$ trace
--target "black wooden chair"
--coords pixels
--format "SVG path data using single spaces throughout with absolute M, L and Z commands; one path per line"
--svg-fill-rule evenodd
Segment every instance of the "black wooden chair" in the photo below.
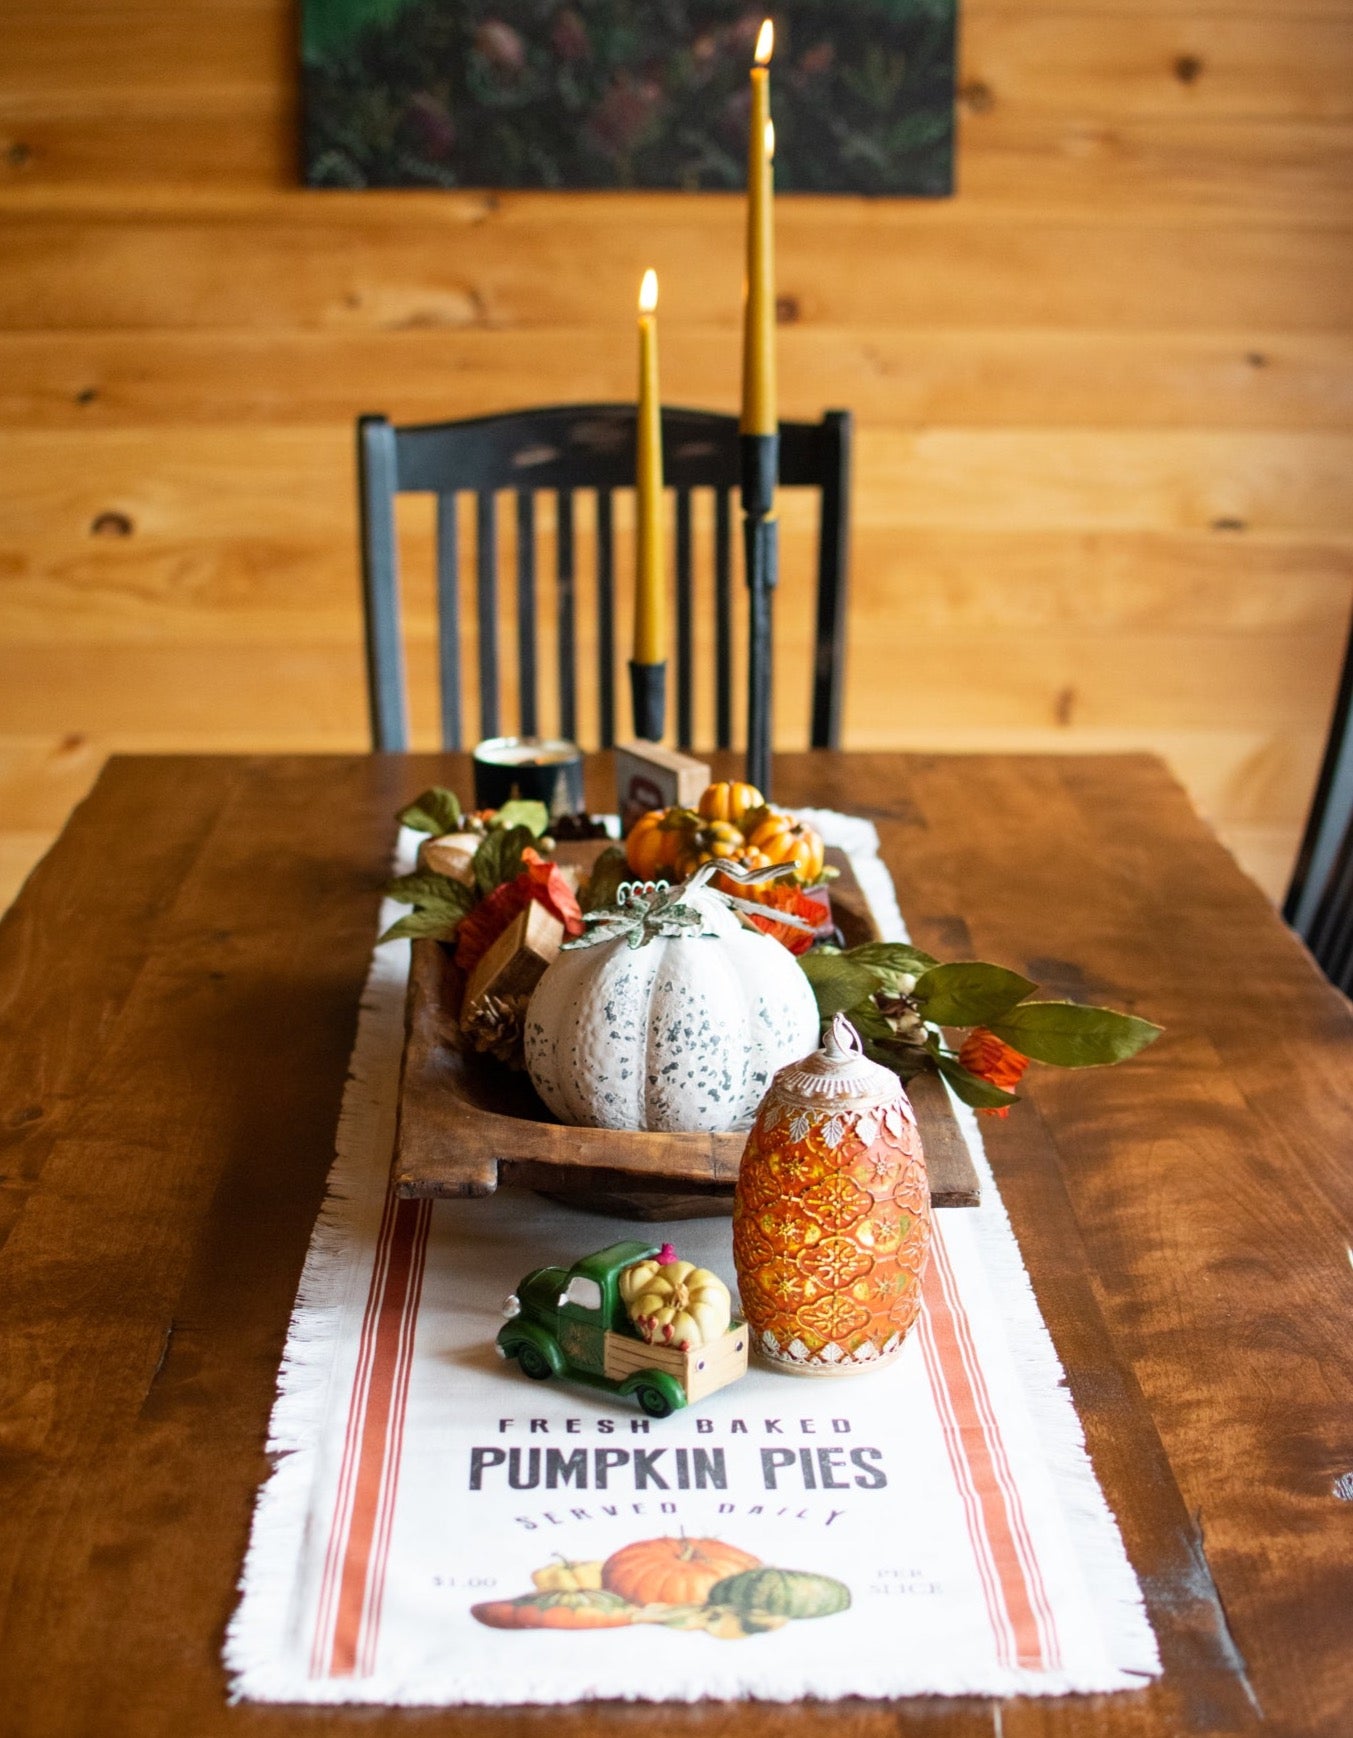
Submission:
M 1325 975 L 1347 994 L 1353 994 L 1353 636 L 1351 632 L 1334 705 L 1326 747 L 1306 825 L 1283 908 L 1283 917 L 1305 940 Z
M 597 667 L 600 747 L 616 740 L 614 493 L 634 486 L 637 408 L 631 403 L 555 406 L 438 425 L 394 427 L 382 416 L 365 416 L 357 426 L 368 685 L 373 746 L 380 751 L 405 749 L 408 738 L 394 507 L 399 492 L 435 494 L 442 739 L 446 748 L 463 744 L 457 494 L 475 496 L 480 738 L 504 734 L 499 673 L 499 604 L 496 493 L 511 490 L 516 504 L 517 734 L 545 734 L 538 699 L 536 496 L 545 490 L 556 494 L 556 592 L 559 735 L 578 738 L 575 494 L 596 492 Z M 737 417 L 700 411 L 663 409 L 665 483 L 676 492 L 675 726 L 679 746 L 691 747 L 694 724 L 694 490 L 714 492 L 715 745 L 730 747 L 733 733 L 733 517 L 741 470 Z M 839 746 L 846 616 L 851 416 L 831 410 L 817 423 L 782 423 L 780 484 L 819 490 L 820 512 L 810 746 Z

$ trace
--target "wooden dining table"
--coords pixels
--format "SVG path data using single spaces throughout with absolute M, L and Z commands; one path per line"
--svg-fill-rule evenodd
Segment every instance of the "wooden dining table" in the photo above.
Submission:
M 1147 1688 L 1108 1696 L 812 1704 L 585 1705 L 560 1709 L 352 1710 L 229 1704 L 220 1650 L 245 1551 L 288 1318 L 327 1172 L 398 807 L 433 781 L 470 790 L 469 760 L 447 755 L 114 758 L 0 924 L 0 1732 L 9 1738 L 452 1733 L 496 1738 L 646 1732 L 879 1738 L 912 1728 L 947 1738 L 1171 1738 L 1184 1733 L 1353 1734 L 1353 1014 L 1154 758 L 815 752 L 777 757 L 775 797 L 871 816 L 915 940 L 941 957 L 1000 960 L 1058 996 L 1116 1005 L 1164 1025 L 1158 1044 L 1117 1070 L 1032 1070 L 1014 1114 L 986 1125 L 988 1154 L 1159 1640 L 1165 1672 Z M 589 763 L 590 802 L 611 805 L 609 758 Z

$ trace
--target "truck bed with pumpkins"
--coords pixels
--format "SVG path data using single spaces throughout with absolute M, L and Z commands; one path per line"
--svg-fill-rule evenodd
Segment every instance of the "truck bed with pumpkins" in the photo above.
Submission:
M 554 1377 L 591 1386 L 634 1399 L 649 1417 L 664 1417 L 743 1376 L 749 1357 L 746 1325 L 731 1318 L 731 1295 L 716 1275 L 677 1259 L 671 1247 L 626 1240 L 583 1258 L 570 1267 L 544 1267 L 526 1275 L 505 1305 L 506 1320 L 495 1341 L 501 1357 L 515 1360 L 527 1376 L 540 1381 Z

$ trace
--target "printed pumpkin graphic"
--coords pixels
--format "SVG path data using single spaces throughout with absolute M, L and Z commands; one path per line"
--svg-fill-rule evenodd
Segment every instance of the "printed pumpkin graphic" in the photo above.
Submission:
M 789 1622 L 833 1615 L 849 1608 L 852 1598 L 847 1584 L 824 1574 L 764 1565 L 754 1555 L 718 1539 L 678 1537 L 640 1540 L 619 1549 L 603 1561 L 573 1561 L 560 1558 L 532 1572 L 533 1593 L 473 1605 L 470 1612 L 481 1624 L 498 1629 L 612 1629 L 634 1624 L 659 1625 L 676 1631 L 699 1632 L 724 1640 L 742 1639 L 780 1628 Z
M 642 1541 L 623 1548 L 606 1560 L 602 1573 L 602 1586 L 637 1605 L 658 1604 L 699 1604 L 705 1600 L 711 1588 L 726 1577 L 757 1566 L 759 1560 L 745 1552 L 714 1539 L 664 1538 Z

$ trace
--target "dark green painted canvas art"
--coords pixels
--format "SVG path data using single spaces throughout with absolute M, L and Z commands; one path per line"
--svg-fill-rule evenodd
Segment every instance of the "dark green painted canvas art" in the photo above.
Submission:
M 322 187 L 655 188 L 734 190 L 744 186 L 749 80 L 755 40 L 765 8 L 710 0 L 303 0 L 305 171 L 309 184 Z M 772 76 L 777 188 L 785 192 L 939 196 L 952 191 L 955 0 L 788 0 L 769 9 L 777 27 Z

